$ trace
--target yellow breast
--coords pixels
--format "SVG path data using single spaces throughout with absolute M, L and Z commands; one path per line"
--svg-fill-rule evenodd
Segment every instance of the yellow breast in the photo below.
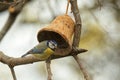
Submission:
M 33 55 L 41 59 L 42 60 L 46 60 L 50 55 L 54 53 L 54 51 L 49 48 L 47 48 L 43 53 L 37 54 L 35 54 Z

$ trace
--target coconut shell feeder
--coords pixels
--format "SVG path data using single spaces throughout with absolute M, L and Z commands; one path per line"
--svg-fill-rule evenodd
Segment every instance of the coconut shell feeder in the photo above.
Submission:
M 74 31 L 74 26 L 75 24 L 71 17 L 67 15 L 61 15 L 63 16 L 59 16 L 54 19 L 51 23 L 51 24 L 41 29 L 38 33 L 37 38 L 39 42 L 46 40 L 54 40 L 58 43 L 58 47 L 55 52 L 55 55 L 59 55 L 63 56 L 66 55 L 71 51 L 72 47 L 71 48 L 72 44 L 72 38 Z

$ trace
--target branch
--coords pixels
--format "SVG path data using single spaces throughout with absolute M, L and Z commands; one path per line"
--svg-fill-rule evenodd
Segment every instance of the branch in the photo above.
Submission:
M 9 67 L 10 69 L 14 80 L 17 80 L 14 69 L 14 67 L 10 66 Z
M 10 3 L 0 2 L 0 12 L 4 11 L 9 8 L 9 6 L 12 4 Z
M 50 65 L 51 63 L 51 55 L 46 61 L 47 70 L 48 74 L 48 80 L 52 80 L 52 74 Z
M 13 67 L 16 66 L 20 65 L 29 64 L 35 62 L 41 61 L 45 61 L 46 60 L 41 60 L 41 59 L 34 56 L 29 56 L 16 58 L 10 57 L 6 55 L 2 52 L 0 52 L 0 62 L 1 62 L 8 65 Z M 87 51 L 88 50 L 82 49 L 77 49 L 77 51 L 73 50 L 72 51 L 70 54 L 69 54 L 65 56 L 57 56 L 55 55 L 51 56 L 51 59 L 56 59 L 65 57 L 69 56 L 73 56 L 72 55 L 71 53 L 74 52 L 76 55 Z
M 77 0 L 70 0 L 72 12 L 73 12 L 75 20 L 76 23 L 74 36 L 73 41 L 73 47 L 78 47 L 79 46 L 81 31 L 81 25 L 82 27 L 80 15 L 77 3 Z M 78 64 L 83 74 L 85 79 L 88 80 L 90 80 L 87 72 L 82 65 L 77 55 L 75 53 L 73 56 L 76 61 Z
M 81 62 L 80 63 L 80 59 L 75 55 L 73 56 L 76 61 L 80 67 L 81 70 L 83 74 L 85 79 L 87 80 L 91 80 L 87 72 L 84 68 Z
M 14 14 L 9 14 L 8 20 L 7 21 L 4 26 L 0 32 L 0 42 L 2 40 L 5 35 L 11 27 L 15 21 L 15 20 L 17 16 L 17 14 L 12 15 Z
M 1 41 L 8 31 L 12 26 L 16 19 L 18 14 L 20 13 L 24 5 L 27 1 L 27 0 L 26 1 L 22 0 L 17 0 L 17 1 L 12 3 L 8 5 L 9 9 L 9 15 L 8 19 L 0 32 L 0 41 Z M 9 6 L 10 6 L 10 7 L 9 8 Z
M 78 47 L 79 45 L 81 32 L 81 25 L 82 27 L 80 15 L 77 3 L 77 0 L 70 0 L 71 5 L 71 9 L 73 13 L 75 20 L 76 24 L 75 27 L 75 31 L 73 41 L 73 47 Z

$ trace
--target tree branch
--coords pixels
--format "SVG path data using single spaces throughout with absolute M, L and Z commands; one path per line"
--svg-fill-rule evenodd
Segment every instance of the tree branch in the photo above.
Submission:
M 70 0 L 71 5 L 71 9 L 73 13 L 75 20 L 76 24 L 75 27 L 75 31 L 73 41 L 73 47 L 78 47 L 79 45 L 81 32 L 81 27 L 82 25 L 79 11 L 77 3 L 77 0 Z
M 73 55 L 74 58 L 78 64 L 84 76 L 84 79 L 89 80 L 91 80 L 87 72 L 84 68 L 79 58 L 77 57 L 79 56 Z
M 52 80 L 52 74 L 50 65 L 51 63 L 51 55 L 46 61 L 47 70 L 48 74 L 48 79 L 46 80 Z
M 8 65 L 13 67 L 16 66 L 20 65 L 29 64 L 35 62 L 41 61 L 45 61 L 46 60 L 41 60 L 41 59 L 34 56 L 29 56 L 16 58 L 10 57 L 6 55 L 2 52 L 0 52 L 0 62 L 1 62 Z M 87 51 L 88 50 L 82 49 L 75 49 L 77 50 L 72 50 L 72 52 L 69 54 L 65 56 L 57 56 L 55 55 L 51 56 L 51 60 L 53 59 L 64 58 L 62 57 L 72 56 L 73 51 L 74 52 L 76 55 Z
M 74 15 L 75 21 L 76 23 L 74 36 L 73 41 L 73 47 L 79 47 L 80 38 L 81 32 L 82 23 L 81 20 L 79 11 L 77 3 L 77 0 L 70 0 L 71 5 L 71 9 Z M 76 61 L 78 64 L 83 74 L 85 79 L 88 80 L 90 80 L 88 76 L 88 74 L 86 70 L 85 70 L 78 57 L 75 53 L 73 56 Z
M 0 31 L 0 42 L 11 27 L 12 27 L 13 24 L 14 24 L 15 20 L 16 20 L 17 16 L 21 11 L 24 5 L 27 2 L 27 0 L 25 1 L 25 0 L 17 0 L 17 1 L 9 4 L 9 5 L 6 6 L 9 7 L 9 17 L 8 17 L 8 20 L 6 22 L 1 31 Z M 10 6 L 10 7 L 9 6 Z
M 14 67 L 10 66 L 9 67 L 10 69 L 14 80 L 17 80 L 14 69 Z
M 2 40 L 5 35 L 11 27 L 15 21 L 15 20 L 17 16 L 17 14 L 12 15 L 14 14 L 9 14 L 8 20 L 7 21 L 4 26 L 0 32 L 0 42 Z
M 0 12 L 4 11 L 9 8 L 9 6 L 12 4 L 10 3 L 0 2 Z

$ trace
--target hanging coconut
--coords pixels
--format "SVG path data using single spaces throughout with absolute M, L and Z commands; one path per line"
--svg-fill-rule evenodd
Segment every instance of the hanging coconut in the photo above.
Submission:
M 74 22 L 70 16 L 66 15 L 61 15 L 63 16 L 59 16 L 54 19 L 56 20 L 53 20 L 51 24 L 41 29 L 38 33 L 37 38 L 39 42 L 46 40 L 54 40 L 58 43 L 58 47 L 56 51 L 55 50 L 55 55 L 62 55 L 60 56 L 64 55 L 63 56 L 68 54 L 71 50 L 72 40 L 72 36 L 74 32 Z

